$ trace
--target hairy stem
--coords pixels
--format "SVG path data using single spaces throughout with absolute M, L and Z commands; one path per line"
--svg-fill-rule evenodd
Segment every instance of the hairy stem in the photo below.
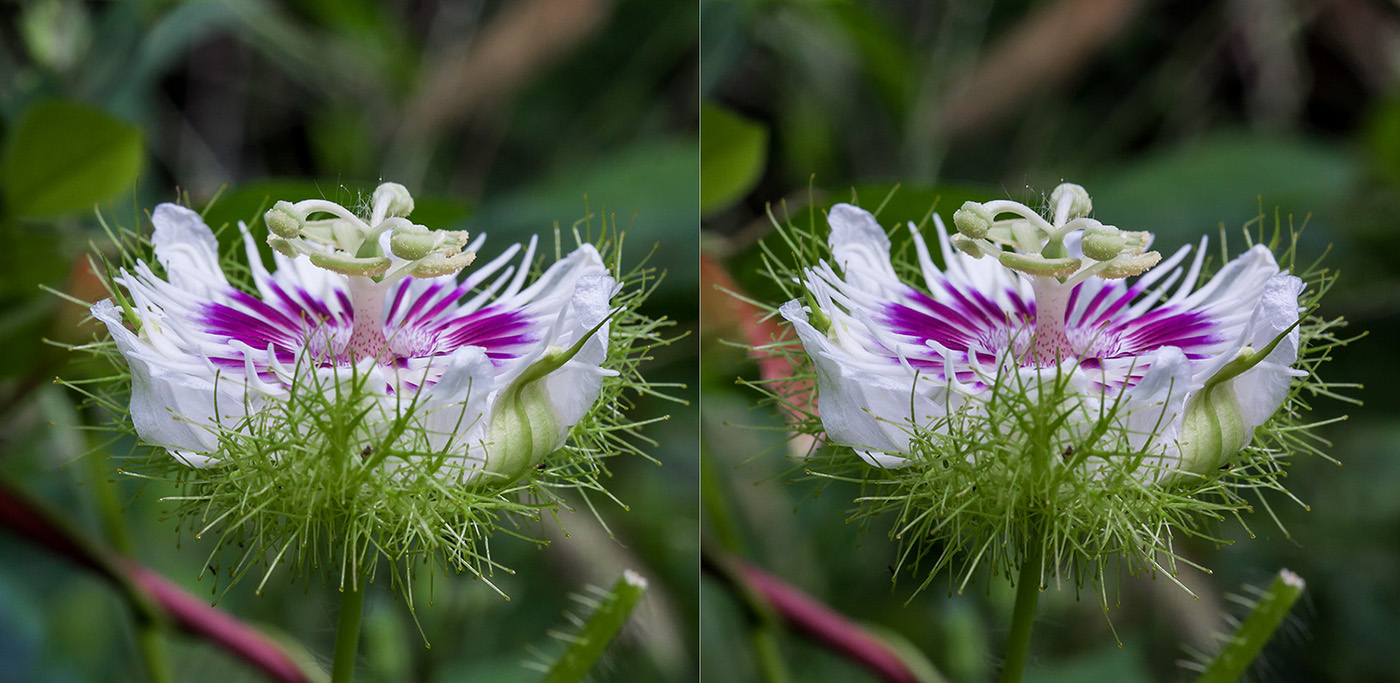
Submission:
M 1282 623 L 1292 606 L 1303 592 L 1305 584 L 1300 577 L 1287 569 L 1283 569 L 1230 640 L 1198 679 L 1198 683 L 1226 683 L 1239 680 L 1246 672 L 1263 647 Z

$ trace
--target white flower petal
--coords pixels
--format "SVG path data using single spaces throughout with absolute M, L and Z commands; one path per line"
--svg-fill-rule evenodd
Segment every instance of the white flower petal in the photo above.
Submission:
M 170 203 L 158 205 L 152 215 L 154 230 L 151 240 L 157 260 L 165 269 L 170 283 L 176 287 L 201 296 L 210 297 L 228 288 L 228 284 L 218 260 L 218 243 L 212 232 L 199 215 L 190 209 Z
M 110 300 L 103 300 L 92 307 L 93 316 L 105 323 L 130 368 L 132 389 L 131 415 L 138 434 L 145 442 L 177 451 L 208 453 L 217 448 L 215 403 L 224 427 L 234 427 L 244 418 L 242 388 L 230 381 L 217 382 L 215 374 L 195 372 L 187 365 L 175 367 L 125 327 L 120 312 Z M 193 457 L 192 453 L 185 458 L 193 464 L 208 464 L 208 459 Z
M 809 323 L 807 313 L 798 301 L 791 301 L 780 307 L 780 313 L 792 323 L 813 361 L 816 369 L 822 424 L 831 442 L 854 447 L 863 458 L 877 466 L 889 468 L 907 465 L 911 461 L 899 455 L 910 451 L 910 423 L 923 426 L 946 414 L 946 406 L 927 396 L 915 391 L 913 373 L 898 365 L 889 365 L 886 372 L 875 371 L 879 366 L 855 362 L 846 349 L 830 341 Z
M 1289 331 L 1264 361 L 1232 380 L 1232 387 L 1239 402 L 1244 421 L 1252 428 L 1264 423 L 1283 403 L 1293 378 L 1304 373 L 1289 367 L 1297 360 L 1300 337 L 1297 327 Z M 1298 298 L 1304 288 L 1304 282 L 1295 276 L 1280 274 L 1269 279 L 1249 324 L 1244 342 L 1255 349 L 1263 349 L 1299 319 Z

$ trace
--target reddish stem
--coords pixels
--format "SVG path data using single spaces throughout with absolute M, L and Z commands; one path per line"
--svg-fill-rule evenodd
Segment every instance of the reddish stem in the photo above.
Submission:
M 152 569 L 100 548 L 19 492 L 0 481 L 0 527 L 5 527 L 34 544 L 104 577 L 119 587 L 139 591 L 141 595 L 126 595 L 128 599 L 138 603 L 143 598 L 183 631 L 211 642 L 277 681 L 284 683 L 308 683 L 308 677 L 282 648 L 262 633 L 193 596 Z
M 748 563 L 733 558 L 720 561 L 722 568 L 718 573 L 732 581 L 743 581 L 749 591 L 766 601 L 769 607 L 792 628 L 823 644 L 891 683 L 919 683 L 919 679 L 897 655 L 882 642 L 865 630 L 842 615 L 780 579 Z M 713 565 L 716 560 L 706 558 Z

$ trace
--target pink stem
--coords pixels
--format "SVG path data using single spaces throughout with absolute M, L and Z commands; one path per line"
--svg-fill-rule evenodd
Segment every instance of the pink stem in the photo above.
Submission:
M 917 677 L 899 657 L 885 645 L 861 627 L 840 614 L 778 578 L 745 562 L 730 559 L 726 564 L 732 577 L 744 581 L 753 592 L 768 602 L 774 612 L 782 617 L 791 627 L 861 665 L 890 683 L 919 683 Z
M 262 633 L 196 598 L 156 572 L 133 561 L 98 548 L 96 544 L 80 535 L 24 495 L 0 481 L 0 524 L 34 544 L 103 576 L 119 587 L 130 587 L 141 592 L 140 596 L 126 595 L 128 599 L 139 604 L 144 598 L 184 631 L 213 643 L 275 680 L 284 683 L 308 683 L 308 677 L 282 648 Z

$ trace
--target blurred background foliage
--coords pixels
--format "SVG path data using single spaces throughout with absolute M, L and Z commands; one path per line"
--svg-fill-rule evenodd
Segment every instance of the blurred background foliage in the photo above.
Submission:
M 946 221 L 964 199 L 1008 196 L 1035 203 L 1062 179 L 1083 184 L 1093 196 L 1096 218 L 1127 229 L 1154 231 L 1165 250 L 1225 230 L 1239 246 L 1239 227 L 1262 212 L 1304 230 L 1303 258 L 1323 255 L 1342 276 L 1320 313 L 1343 316 L 1370 336 L 1339 351 L 1324 370 L 1329 381 L 1366 383 L 1363 408 L 1317 399 L 1319 420 L 1350 412 L 1350 420 L 1323 430 L 1341 467 L 1314 458 L 1294 462 L 1287 484 L 1311 510 L 1277 496 L 1266 499 L 1291 535 L 1282 532 L 1261 507 L 1247 519 L 1255 538 L 1231 521 L 1218 527 L 1230 544 L 1182 543 L 1182 555 L 1215 571 L 1183 573 L 1197 600 L 1160 578 L 1116 577 L 1106 616 L 1093 596 L 1051 590 L 1043 595 L 1027 681 L 1172 681 L 1192 677 L 1179 665 L 1244 611 L 1231 600 L 1286 566 L 1309 581 L 1305 598 L 1255 669 L 1256 681 L 1394 681 L 1400 660 L 1392 641 L 1400 629 L 1400 465 L 1396 369 L 1380 362 L 1400 343 L 1400 255 L 1393 238 L 1400 193 L 1400 10 L 1385 0 L 1314 3 L 1285 0 L 1218 0 L 1200 3 L 1094 0 L 779 3 L 705 0 L 701 3 L 702 257 L 702 448 L 707 480 L 703 536 L 709 549 L 740 554 L 896 641 L 913 647 L 954 681 L 984 681 L 995 675 L 1009 623 L 1012 594 L 999 576 L 950 596 L 946 580 L 917 596 L 909 577 L 890 584 L 895 547 L 879 521 L 864 531 L 844 522 L 858 490 L 836 482 L 820 491 L 801 478 L 775 414 L 752 407 L 759 396 L 733 382 L 734 369 L 755 380 L 759 370 L 743 349 L 723 342 L 753 338 L 752 312 L 713 287 L 718 284 L 768 298 L 775 291 L 756 271 L 756 243 L 771 232 L 766 207 L 805 224 L 810 212 L 856 196 L 871 209 L 900 187 L 880 216 L 883 225 L 923 219 L 934 206 Z M 704 680 L 757 680 L 755 624 L 718 579 L 701 582 Z M 784 632 L 776 640 L 792 681 L 875 680 L 824 649 Z
M 121 226 L 148 229 L 147 210 L 184 196 L 216 226 L 255 219 L 270 201 L 322 197 L 353 203 L 381 179 L 401 182 L 419 199 L 415 221 L 490 233 L 486 254 L 538 232 L 549 245 L 553 229 L 605 211 L 626 229 L 630 263 L 646 257 L 666 274 L 648 312 L 676 320 L 678 335 L 696 327 L 695 207 L 698 201 L 698 14 L 694 3 L 633 0 L 524 0 L 517 2 L 322 0 L 217 0 L 183 3 L 40 0 L 0 5 L 0 341 L 0 476 L 63 511 L 75 524 L 100 537 L 94 477 L 114 480 L 137 558 L 202 596 L 226 587 L 204 569 L 209 546 L 162 518 L 166 489 L 114 474 L 131 442 L 105 443 L 82 428 L 106 419 L 51 381 L 86 371 L 40 338 L 72 343 L 93 338 L 83 310 L 39 289 L 42 284 L 90 301 L 103 295 L 79 264 L 90 243 L 103 240 L 93 208 Z M 586 512 L 561 516 L 568 535 L 550 520 L 521 530 L 551 543 L 543 549 L 507 536 L 492 543 L 493 558 L 516 571 L 493 577 L 510 601 L 465 575 L 419 585 L 417 620 L 382 586 L 369 595 L 360 680 L 526 680 L 538 676 L 521 663 L 555 656 L 564 647 L 546 632 L 569 629 L 566 613 L 587 614 L 569 594 L 610 586 L 627 566 L 649 578 L 651 589 L 628 630 L 613 644 L 596 674 L 599 680 L 686 680 L 695 678 L 698 604 L 695 336 L 657 350 L 645 372 L 653 381 L 685 383 L 675 393 L 692 407 L 644 400 L 638 419 L 670 413 L 674 419 L 647 428 L 660 467 L 636 458 L 614 461 L 609 486 L 630 509 L 599 503 L 606 530 Z M 0 681 L 144 680 L 125 609 L 106 586 L 0 532 Z M 235 585 L 218 606 L 286 637 L 328 662 L 336 596 L 318 580 L 291 582 L 279 574 L 259 597 L 251 584 Z M 256 676 L 205 644 L 174 637 L 172 648 L 176 680 L 256 680 Z

